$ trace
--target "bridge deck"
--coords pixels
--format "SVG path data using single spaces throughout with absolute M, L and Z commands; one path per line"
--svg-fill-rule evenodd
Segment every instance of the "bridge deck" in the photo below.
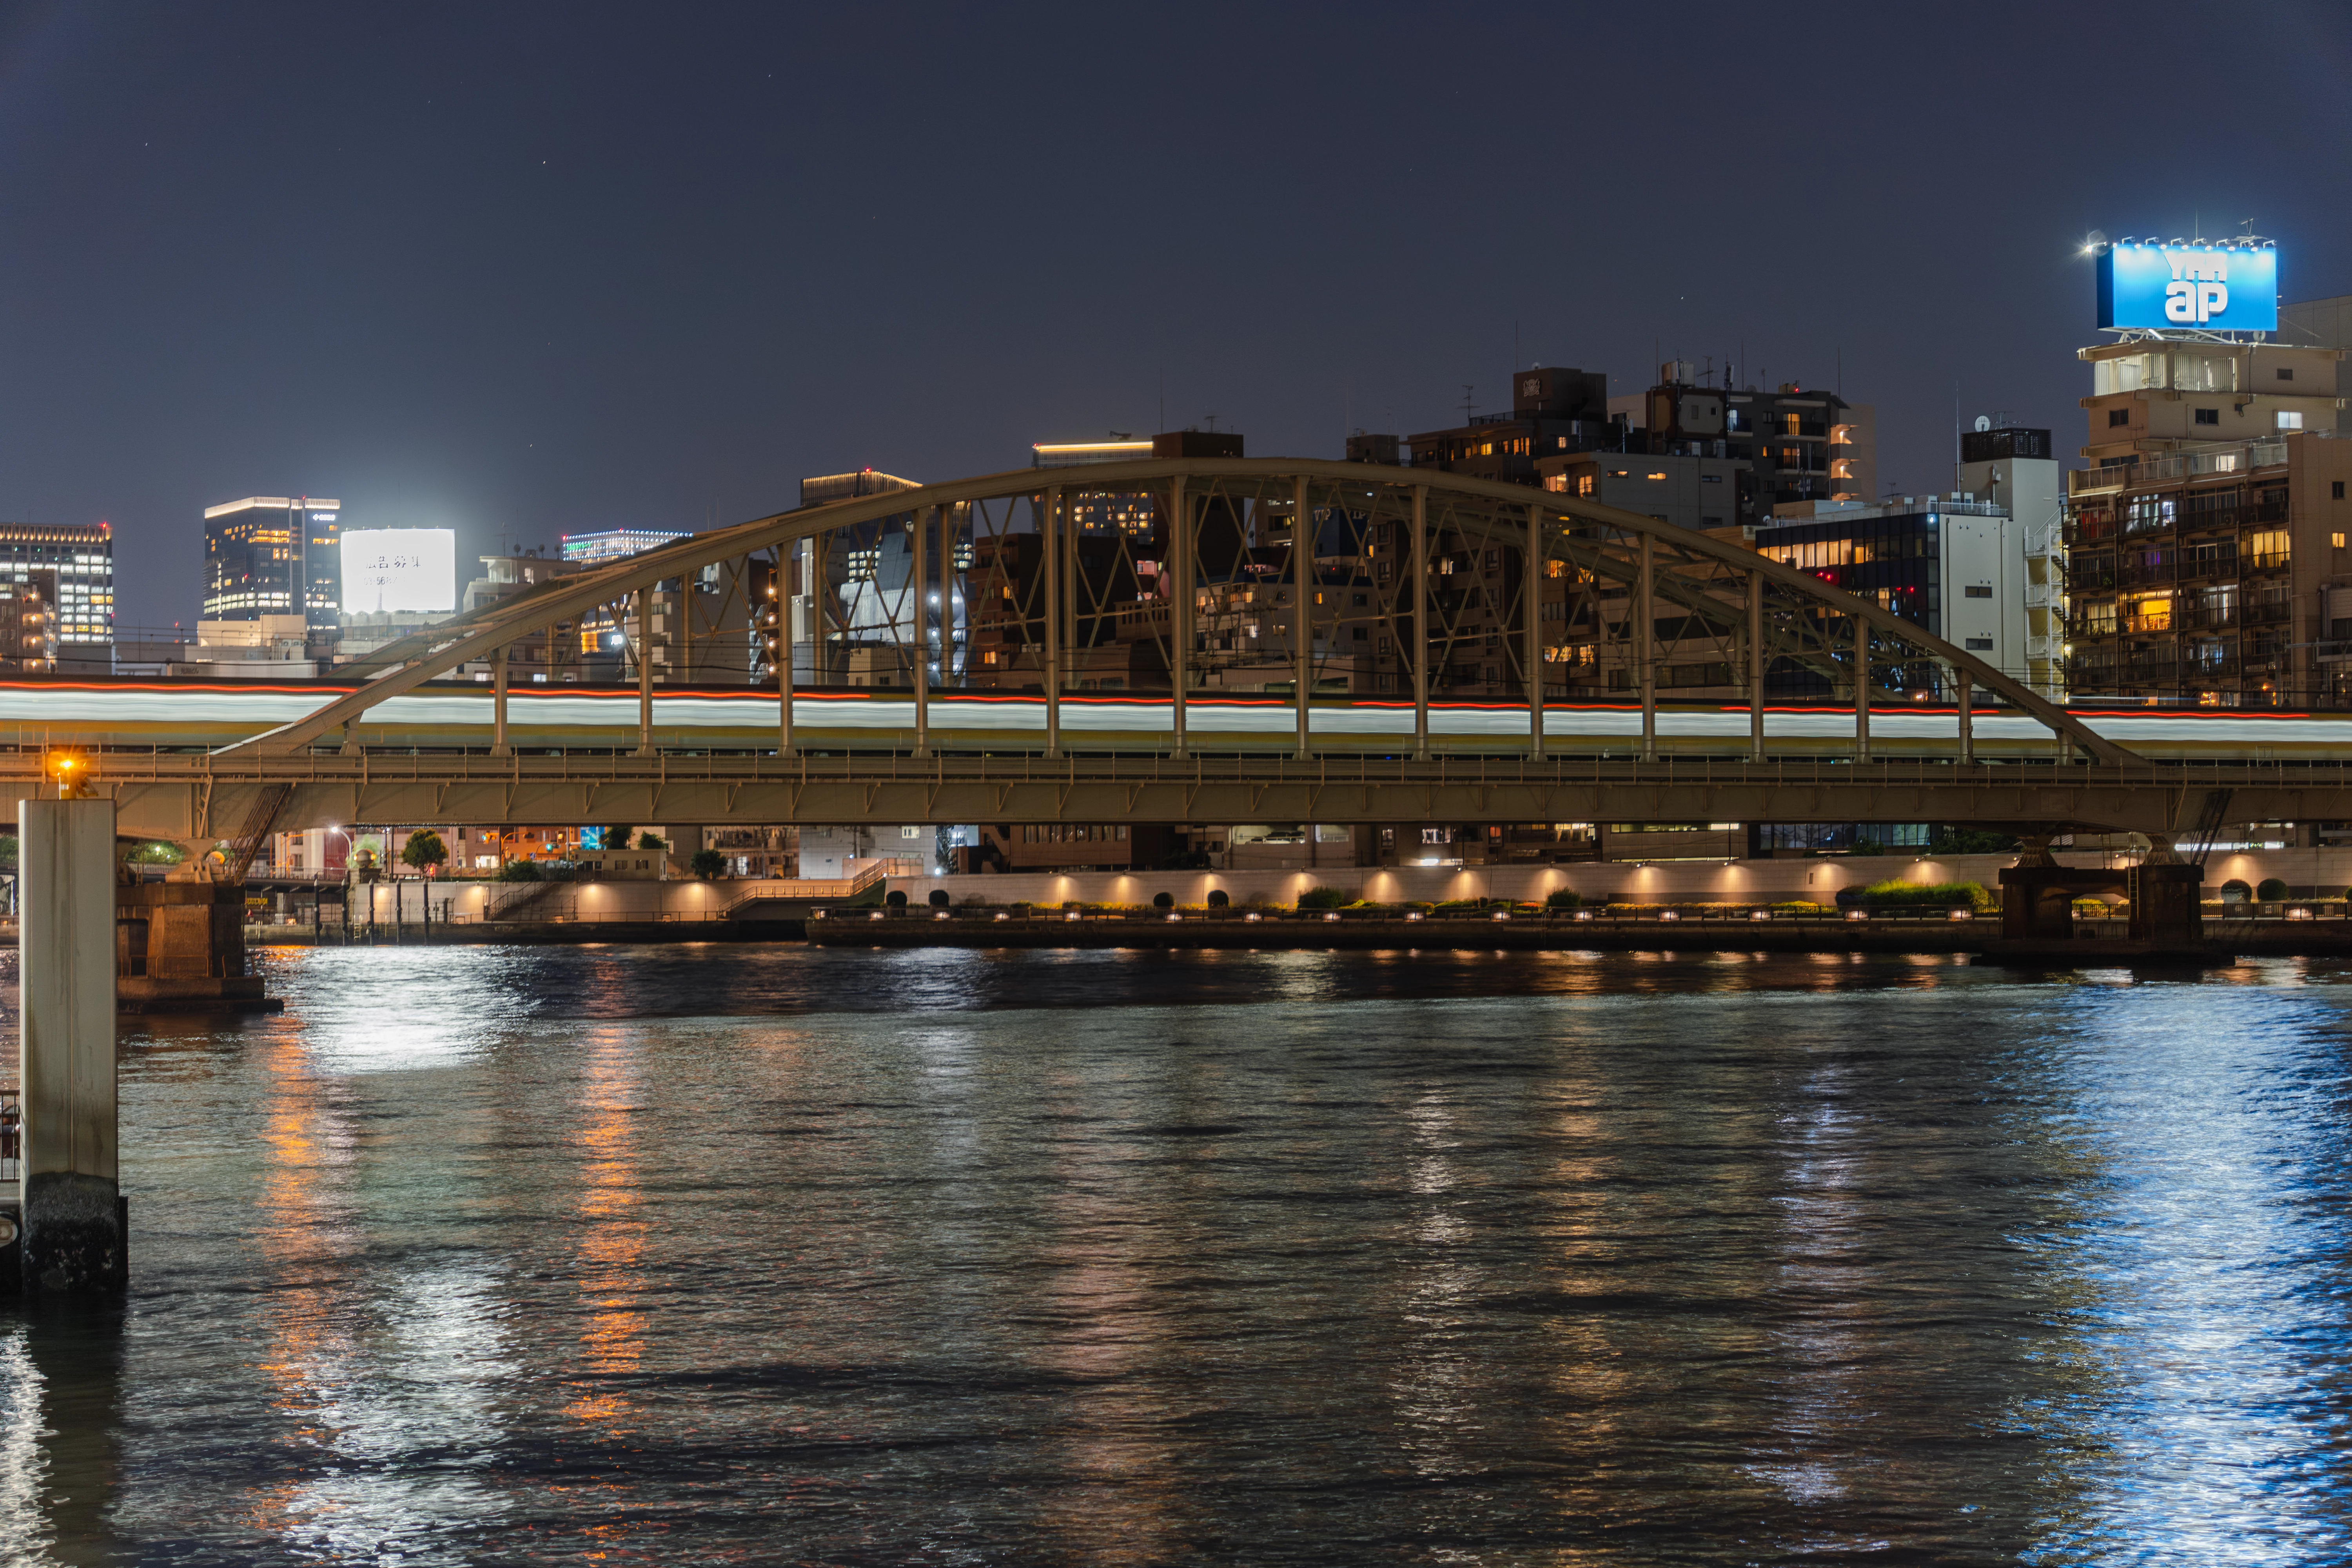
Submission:
M 2221 792 L 2228 821 L 2352 819 L 2352 763 L 2332 762 L 2204 763 L 2130 767 L 1895 760 L 1785 759 L 1758 763 L 1699 757 L 1642 763 L 1590 756 L 1544 759 L 1320 757 L 984 756 L 534 755 L 497 758 L 470 753 L 261 756 L 139 752 L 99 755 L 97 785 L 118 801 L 125 831 L 188 839 L 236 833 L 265 788 L 288 787 L 280 828 L 356 823 L 495 824 L 562 822 L 898 824 L 929 822 L 1233 823 L 1236 822 L 1927 821 L 2186 834 Z M 36 752 L 0 754 L 0 790 L 23 799 L 45 789 Z
M 0 682 L 0 745 L 214 750 L 298 719 L 353 688 L 331 682 L 47 681 Z M 2300 757 L 2352 760 L 2352 715 L 2084 709 L 2074 710 L 2095 731 L 2153 761 Z M 633 688 L 520 687 L 509 695 L 509 741 L 519 749 L 635 749 L 638 696 Z M 779 718 L 774 692 L 752 689 L 658 689 L 651 708 L 656 746 L 680 751 L 772 751 Z M 359 739 L 371 749 L 488 748 L 494 701 L 486 686 L 444 682 L 388 700 L 367 713 Z M 902 752 L 914 749 L 912 694 L 868 689 L 797 693 L 793 710 L 798 744 L 817 752 Z M 1042 752 L 1046 706 L 1037 695 L 950 689 L 930 698 L 931 743 L 944 751 Z M 1060 721 L 1067 748 L 1150 755 L 1169 751 L 1174 721 L 1166 697 L 1085 692 L 1063 698 Z M 1295 746 L 1296 708 L 1283 697 L 1196 697 L 1186 705 L 1192 748 L 1215 752 L 1282 754 Z M 1411 745 L 1414 714 L 1410 701 L 1342 698 L 1311 704 L 1311 740 L 1317 752 L 1390 756 Z M 1433 752 L 1486 755 L 1525 749 L 1530 730 L 1523 705 L 1482 702 L 1432 704 L 1429 729 Z M 1546 708 L 1547 744 L 1570 754 L 1621 753 L 1641 736 L 1640 709 L 1633 703 L 1572 702 Z M 1668 752 L 1722 755 L 1745 750 L 1750 720 L 1745 705 L 1683 703 L 1658 708 L 1658 744 Z M 1835 756 L 1851 752 L 1855 721 L 1850 707 L 1780 703 L 1766 712 L 1767 744 L 1774 754 Z M 1958 715 L 1950 706 L 1904 704 L 1873 708 L 1873 750 L 1898 755 L 1949 755 L 1957 751 Z M 1981 756 L 2043 757 L 2053 750 L 2048 729 L 2012 709 L 1979 709 L 1972 723 Z

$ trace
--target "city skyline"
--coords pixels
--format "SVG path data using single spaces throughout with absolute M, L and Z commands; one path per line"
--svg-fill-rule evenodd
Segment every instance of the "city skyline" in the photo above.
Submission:
M 2137 42 L 2063 16 L 1996 14 L 1950 38 L 1926 24 L 1868 20 L 1800 55 L 1759 26 L 1673 38 L 1636 18 L 1560 18 L 1498 37 L 1434 36 L 1410 13 L 1210 15 L 1188 36 L 949 20 L 911 30 L 891 62 L 920 111 L 876 123 L 871 84 L 823 70 L 862 34 L 744 12 L 657 34 L 613 25 L 628 13 L 504 13 L 436 34 L 258 6 L 197 22 L 171 12 L 34 6 L 0 24 L 0 186 L 22 221 L 0 258 L 0 326 L 20 372 L 0 396 L 0 517 L 115 525 L 119 626 L 193 623 L 205 507 L 274 486 L 343 496 L 378 526 L 457 528 L 462 555 L 611 528 L 704 528 L 791 507 L 801 477 L 866 465 L 931 479 L 1019 467 L 1032 442 L 1218 422 L 1266 455 L 1336 456 L 1350 428 L 1406 435 L 1509 405 L 1508 372 L 1535 361 L 1601 371 L 1614 396 L 1647 385 L 1662 359 L 1740 363 L 1740 382 L 1821 385 L 1878 407 L 1881 490 L 1947 488 L 1953 424 L 1985 413 L 2070 433 L 2090 379 L 2072 351 L 2097 340 L 2085 232 L 2236 234 L 2243 218 L 2279 241 L 2289 300 L 2352 292 L 2352 242 L 2327 220 L 2326 72 L 2352 55 L 2352 26 L 2333 11 L 2288 7 L 2218 49 L 2264 59 L 2275 137 L 2260 161 L 2205 138 L 2166 139 L 2133 158 L 2090 151 L 2117 122 L 2111 100 L 2068 85 L 2084 58 L 2126 74 L 2177 30 L 2154 15 Z M 1581 48 L 1668 59 L 1672 71 L 1588 82 L 1571 65 Z M 1027 70 L 1066 84 L 1055 95 L 950 90 Z M 1239 28 L 1257 58 L 1312 61 L 1303 71 L 1234 64 L 1212 46 Z M 216 95 L 206 83 L 245 76 L 299 84 L 281 94 Z M 1522 158 L 1521 118 L 1546 125 L 1558 152 Z

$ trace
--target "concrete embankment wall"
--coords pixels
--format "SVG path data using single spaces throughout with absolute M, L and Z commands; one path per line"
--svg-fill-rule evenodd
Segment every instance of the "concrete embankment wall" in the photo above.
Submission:
M 1559 888 L 1574 890 L 1588 905 L 1616 901 L 1642 904 L 1833 902 L 1839 889 L 1892 879 L 1926 883 L 1974 881 L 1992 889 L 2014 855 L 1913 857 L 1474 867 L 1318 868 L 1311 870 L 1039 873 L 891 879 L 889 886 L 920 910 L 936 889 L 956 904 L 1149 904 L 1163 891 L 1181 906 L 1202 907 L 1214 890 L 1234 901 L 1290 906 L 1308 887 L 1328 886 L 1375 903 L 1473 899 L 1538 902 Z M 792 884 L 746 881 L 616 881 L 576 884 L 443 883 L 432 887 L 435 939 L 454 942 L 693 941 L 794 938 L 810 902 L 782 898 Z M 2208 900 L 2231 879 L 2254 886 L 2275 876 L 2305 898 L 2314 887 L 2339 895 L 2352 881 L 2352 848 L 2216 854 L 2205 870 Z M 391 940 L 394 894 L 383 886 L 353 891 L 353 931 L 364 931 L 373 901 L 377 942 Z M 400 891 L 403 940 L 420 939 L 424 892 L 411 880 Z M 308 896 L 301 896 L 299 927 L 249 926 L 251 942 L 306 940 Z M 2093 867 L 2112 863 L 2110 856 L 2062 852 L 2064 864 Z
M 1763 903 L 1803 900 L 1832 903 L 1840 889 L 1893 879 L 1927 884 L 1970 880 L 1993 889 L 2014 854 L 1915 858 L 1905 856 L 1797 859 L 1465 867 L 1320 868 L 1310 870 L 1033 873 L 894 879 L 890 885 L 919 907 L 935 889 L 947 890 L 951 902 L 1147 904 L 1164 890 L 1180 905 L 1204 905 L 1211 890 L 1224 891 L 1232 900 L 1292 904 L 1305 889 L 1325 885 L 1380 904 L 1475 899 L 1539 902 L 1555 889 L 1570 889 L 1588 903 Z M 2273 877 L 2299 890 L 2316 886 L 2339 898 L 2352 880 L 2352 847 L 2215 854 L 2206 866 L 2206 898 L 2213 900 L 2223 883 L 2236 879 L 2254 887 Z M 2061 852 L 2056 858 L 2068 866 L 2096 867 L 2126 863 L 2106 854 Z

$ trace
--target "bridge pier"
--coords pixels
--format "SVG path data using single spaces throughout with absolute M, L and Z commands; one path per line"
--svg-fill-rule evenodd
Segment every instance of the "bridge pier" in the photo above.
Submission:
M 2202 941 L 2201 905 L 2202 868 L 2191 863 L 2151 859 L 2128 869 L 2064 867 L 2045 858 L 2041 862 L 2005 868 L 2000 874 L 2003 905 L 2003 938 L 2010 941 L 2065 942 L 2074 939 L 2073 901 L 2084 894 L 2121 891 L 2129 902 L 2127 937 L 2133 942 L 2169 948 L 2191 947 Z
M 2126 891 L 2130 902 L 2129 934 L 2133 940 L 2169 945 L 2201 942 L 2201 895 L 2203 867 L 2191 863 L 2147 861 L 2130 870 Z
M 99 799 L 22 800 L 18 808 L 20 873 L 20 1083 L 23 1099 L 21 1282 L 27 1291 L 63 1296 L 119 1293 L 126 1283 L 126 1215 L 119 1186 L 119 1123 L 116 1073 L 114 930 L 116 900 L 115 815 L 113 802 Z
M 244 936 L 245 890 L 243 884 L 205 880 L 202 862 L 191 862 L 163 882 L 125 882 L 114 888 L 115 930 L 108 947 L 116 956 L 116 996 L 124 1010 L 142 1013 L 275 1011 L 283 1004 L 265 996 L 262 977 L 248 973 Z
M 2073 902 L 2082 894 L 2128 889 L 2131 872 L 2094 868 L 2065 867 L 2049 858 L 2045 850 L 2039 860 L 2002 869 L 1999 874 L 2002 899 L 2003 938 L 2008 941 L 2067 942 L 2074 939 Z

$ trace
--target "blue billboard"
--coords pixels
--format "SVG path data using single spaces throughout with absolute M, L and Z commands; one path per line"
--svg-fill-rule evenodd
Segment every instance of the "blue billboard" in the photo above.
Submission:
M 2277 251 L 2271 243 L 2162 243 L 2125 239 L 2106 248 L 2097 258 L 2098 326 L 2104 329 L 2198 329 L 2210 331 L 2275 331 L 2278 324 Z

